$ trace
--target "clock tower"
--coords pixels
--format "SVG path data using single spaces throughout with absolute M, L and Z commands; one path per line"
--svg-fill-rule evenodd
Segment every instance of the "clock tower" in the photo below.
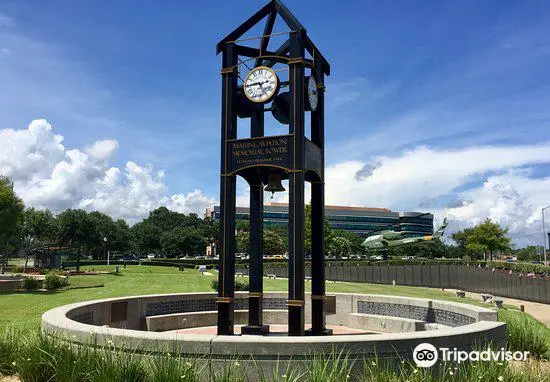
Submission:
M 288 220 L 289 260 L 288 298 L 285 305 L 288 311 L 288 335 L 330 335 L 325 324 L 324 151 L 324 79 L 330 72 L 330 65 L 309 37 L 305 28 L 280 0 L 272 0 L 219 42 L 215 51 L 222 54 L 221 157 L 220 192 L 219 288 L 217 301 L 218 311 L 218 335 L 234 335 L 235 226 L 236 176 L 242 176 L 250 186 L 250 210 L 248 324 L 242 330 L 242 334 L 268 334 L 269 327 L 263 324 L 263 213 L 264 191 L 271 193 L 288 191 L 289 206 Z M 305 259 L 304 255 L 305 205 L 305 182 L 311 183 L 311 229 L 312 233 L 311 278 L 311 329 L 305 332 Z M 266 136 L 264 127 L 267 118 L 271 118 L 275 124 L 286 126 L 287 133 Z M 248 138 L 238 138 L 237 129 L 240 123 L 249 124 Z M 264 23 L 263 34 L 256 36 L 246 36 L 260 22 Z M 277 18 L 287 30 L 272 32 Z M 310 122 L 310 136 L 306 134 L 306 120 Z M 275 48 L 269 49 L 275 39 L 281 41 Z M 288 179 L 288 190 L 281 183 Z

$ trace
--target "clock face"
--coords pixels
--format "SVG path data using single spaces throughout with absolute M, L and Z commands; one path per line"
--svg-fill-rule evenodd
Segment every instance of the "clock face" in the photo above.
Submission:
M 307 86 L 307 90 L 308 98 L 311 110 L 314 111 L 316 110 L 318 103 L 318 91 L 316 82 L 314 77 L 310 75 Z
M 270 101 L 277 93 L 279 82 L 277 75 L 270 67 L 260 66 L 251 70 L 245 79 L 243 85 L 244 93 L 249 100 L 258 103 L 262 103 Z

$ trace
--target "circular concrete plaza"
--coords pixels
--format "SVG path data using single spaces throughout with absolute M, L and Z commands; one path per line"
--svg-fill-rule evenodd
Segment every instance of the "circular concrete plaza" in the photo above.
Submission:
M 169 352 L 182 358 L 199 359 L 207 365 L 202 372 L 209 374 L 235 359 L 251 370 L 260 367 L 268 372 L 278 363 L 278 370 L 285 370 L 289 367 L 304 368 L 305 362 L 320 354 L 345 354 L 361 369 L 364 360 L 376 359 L 380 362 L 396 364 L 403 359 L 412 359 L 413 349 L 419 344 L 428 342 L 434 346 L 469 350 L 490 344 L 495 349 L 506 345 L 506 325 L 497 321 L 497 311 L 467 304 L 445 301 L 382 295 L 335 293 L 335 308 L 332 314 L 326 314 L 327 327 L 334 330 L 333 336 L 287 337 L 287 292 L 269 292 L 264 294 L 263 311 L 264 324 L 270 325 L 270 336 L 245 335 L 223 336 L 216 335 L 217 310 L 215 293 L 191 293 L 139 296 L 91 301 L 67 305 L 45 312 L 42 317 L 42 329 L 45 334 L 60 341 L 150 355 Z M 235 333 L 240 333 L 240 327 L 248 321 L 248 300 L 246 292 L 236 292 L 235 297 Z M 309 294 L 306 298 L 306 327 L 308 327 L 310 313 Z

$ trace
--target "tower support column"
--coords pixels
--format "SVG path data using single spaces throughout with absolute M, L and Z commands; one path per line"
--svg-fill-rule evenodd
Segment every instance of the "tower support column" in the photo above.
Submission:
M 237 115 L 234 109 L 234 102 L 237 85 L 237 74 L 236 70 L 237 56 L 234 42 L 226 46 L 223 53 L 222 84 L 222 112 L 221 141 L 221 164 L 220 191 L 220 249 L 219 258 L 218 295 L 217 300 L 218 310 L 217 333 L 221 335 L 234 335 L 234 294 L 235 260 L 234 252 L 235 232 L 236 175 L 230 173 L 230 160 L 228 150 L 228 141 L 236 138 L 237 124 Z
M 304 200 L 304 172 L 305 164 L 304 151 L 305 143 L 304 114 L 305 110 L 304 105 L 305 88 L 304 81 L 304 53 L 305 29 L 290 33 L 289 44 L 290 55 L 289 66 L 289 87 L 292 107 L 290 113 L 290 133 L 294 135 L 291 147 L 291 152 L 292 169 L 289 174 L 289 290 L 289 294 L 287 303 L 288 309 L 288 336 L 303 336 L 305 329 L 304 313 L 305 305 L 305 292 L 304 283 L 305 279 L 304 258 L 304 223 L 305 217 Z

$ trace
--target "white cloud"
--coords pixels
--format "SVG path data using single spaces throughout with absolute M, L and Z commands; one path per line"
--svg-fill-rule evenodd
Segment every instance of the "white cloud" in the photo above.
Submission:
M 206 207 L 213 205 L 217 202 L 196 189 L 186 194 L 169 195 L 163 180 L 164 174 L 163 170 L 156 171 L 150 166 L 141 166 L 129 160 L 123 168 L 111 167 L 109 161 L 118 147 L 117 140 L 103 140 L 95 142 L 84 149 L 68 149 L 62 145 L 63 137 L 54 133 L 51 125 L 46 120 L 35 120 L 24 130 L 16 130 L 8 129 L 0 130 L 0 174 L 14 179 L 17 193 L 21 196 L 27 205 L 39 208 L 47 208 L 57 212 L 70 208 L 79 208 L 102 211 L 114 217 L 124 218 L 134 222 L 159 206 L 164 205 L 178 212 L 203 214 Z
M 63 137 L 53 134 L 52 126 L 46 120 L 33 120 L 26 130 L 18 130 L 8 129 L 0 130 L 0 173 L 9 177 L 16 181 L 27 181 L 31 182 L 33 178 L 38 179 L 42 179 L 47 176 L 56 163 L 62 160 L 65 153 L 65 147 L 62 145 Z
M 435 212 L 437 219 L 447 215 L 456 222 L 450 226 L 451 231 L 490 218 L 508 227 L 517 244 L 541 243 L 540 208 L 550 203 L 546 191 L 550 189 L 550 177 L 536 178 L 530 169 L 533 165 L 550 163 L 550 144 L 498 147 L 489 146 L 447 150 L 437 150 L 423 146 L 394 156 L 379 156 L 368 162 L 358 161 L 341 162 L 326 168 L 326 204 L 386 207 L 396 210 L 426 210 Z M 46 120 L 34 120 L 25 130 L 0 129 L 0 174 L 10 176 L 15 182 L 16 190 L 30 207 L 48 208 L 56 212 L 69 208 L 80 208 L 99 211 L 134 222 L 147 215 L 149 211 L 162 205 L 179 212 L 203 214 L 205 209 L 217 203 L 216 199 L 197 189 L 184 193 L 170 194 L 164 182 L 164 171 L 130 161 L 120 168 L 109 164 L 119 145 L 116 140 L 100 140 L 80 149 L 68 148 L 63 145 L 63 137 L 54 133 L 52 126 Z M 245 183 L 240 182 L 238 189 L 237 205 L 248 205 L 249 194 Z M 273 200 L 265 193 L 265 201 L 288 202 L 288 192 L 276 194 Z M 306 188 L 306 201 L 309 201 L 309 188 Z M 288 190 L 288 181 L 283 184 Z
M 394 157 L 380 156 L 370 162 L 350 161 L 336 164 L 326 169 L 326 204 L 333 204 L 386 207 L 398 210 L 411 210 L 418 209 L 435 211 L 437 216 L 452 215 L 459 221 L 460 227 L 476 223 L 488 217 L 497 221 L 510 228 L 510 232 L 519 242 L 534 241 L 541 230 L 537 215 L 544 203 L 550 203 L 546 192 L 550 185 L 550 178 L 533 178 L 528 170 L 517 170 L 527 166 L 550 162 L 550 144 L 498 147 L 473 147 L 451 150 L 435 150 L 422 146 Z M 454 208 L 442 208 L 436 201 L 449 198 L 471 201 Z M 470 184 L 482 176 L 488 179 L 481 185 L 468 189 Z
M 201 217 L 204 213 L 206 207 L 210 207 L 216 204 L 217 200 L 213 198 L 207 196 L 203 194 L 201 190 L 195 188 L 195 190 L 186 194 L 176 194 L 171 196 L 167 206 L 171 210 L 183 213 L 188 213 L 192 212 L 196 213 Z
M 532 178 L 529 171 L 510 170 L 504 174 L 489 177 L 482 186 L 463 193 L 471 202 L 459 207 L 442 209 L 438 215 L 445 215 L 459 222 L 460 226 L 477 224 L 487 218 L 491 219 L 507 227 L 511 235 L 515 238 L 518 245 L 533 244 L 542 245 L 542 225 L 541 208 L 549 204 L 548 191 L 550 187 L 550 177 L 542 178 Z
M 117 140 L 105 140 L 101 141 L 97 141 L 90 147 L 86 150 L 87 154 L 88 154 L 95 159 L 100 160 L 107 160 L 114 152 L 119 147 Z

